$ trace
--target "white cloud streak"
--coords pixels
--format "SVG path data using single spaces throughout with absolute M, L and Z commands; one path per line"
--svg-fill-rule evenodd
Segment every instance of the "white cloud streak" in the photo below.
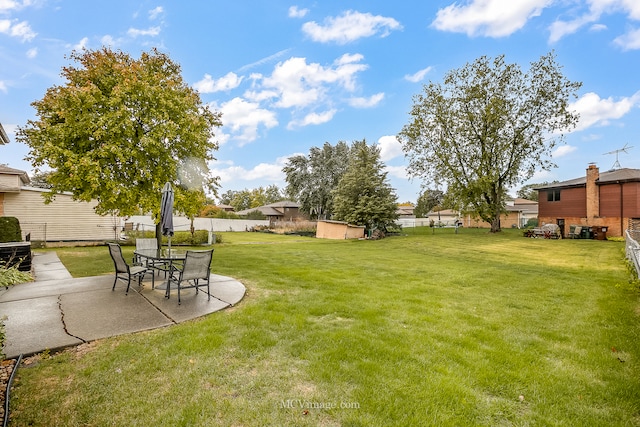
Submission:
M 376 106 L 384 99 L 385 93 L 377 93 L 367 98 L 363 97 L 355 97 L 348 100 L 349 105 L 355 108 L 371 108 Z
M 159 35 L 161 30 L 159 26 L 155 26 L 147 29 L 142 29 L 130 28 L 127 32 L 128 35 L 134 38 L 136 38 L 142 36 L 149 36 L 154 37 Z
M 424 68 L 413 74 L 409 75 L 409 74 L 404 76 L 404 79 L 410 82 L 415 83 L 422 81 L 427 74 L 432 71 L 433 67 L 429 66 L 429 67 Z

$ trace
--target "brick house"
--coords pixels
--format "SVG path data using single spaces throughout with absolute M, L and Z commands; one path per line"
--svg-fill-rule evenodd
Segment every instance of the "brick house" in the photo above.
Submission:
M 539 211 L 538 216 L 540 225 L 551 223 L 559 225 L 563 236 L 567 237 L 570 232 L 570 226 L 575 225 L 585 227 L 607 227 L 607 236 L 622 236 L 625 229 L 634 229 L 640 227 L 640 169 L 621 168 L 600 173 L 597 165 L 591 164 L 587 169 L 584 177 L 551 184 L 537 188 L 539 196 Z

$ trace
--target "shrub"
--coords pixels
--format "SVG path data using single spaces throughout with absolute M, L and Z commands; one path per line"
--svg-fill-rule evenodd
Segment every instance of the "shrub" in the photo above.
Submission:
M 21 283 L 29 282 L 33 280 L 32 276 L 29 272 L 25 272 L 18 270 L 19 262 L 16 264 L 10 267 L 5 262 L 0 262 L 0 287 L 8 288 L 10 286 Z
M 246 219 L 255 220 L 262 220 L 266 219 L 266 217 L 263 213 L 258 210 L 253 210 L 249 212 L 248 212 L 246 216 Z
M 208 243 L 208 230 L 195 230 L 193 237 L 189 231 L 179 231 L 175 232 L 171 240 L 172 245 L 192 245 L 196 246 Z M 120 242 L 121 244 L 134 245 L 137 238 L 155 238 L 155 231 L 129 231 L 125 240 Z M 168 236 L 162 236 L 162 245 L 168 245 Z
M 538 225 L 538 219 L 536 218 L 532 218 L 527 221 L 526 226 L 528 228 L 536 228 Z
M 18 218 L 12 217 L 0 217 L 0 243 L 9 242 L 18 242 L 22 240 L 21 230 Z

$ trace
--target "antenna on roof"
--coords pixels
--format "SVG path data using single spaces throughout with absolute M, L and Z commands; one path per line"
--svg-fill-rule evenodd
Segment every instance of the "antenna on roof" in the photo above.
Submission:
M 623 153 L 628 154 L 628 150 L 632 148 L 633 148 L 633 146 L 629 147 L 627 146 L 627 142 L 621 149 L 614 150 L 603 154 L 604 155 L 616 154 L 616 160 L 613 166 L 612 165 L 612 170 L 616 170 L 621 168 L 621 166 L 618 159 L 618 156 L 620 152 L 625 152 Z

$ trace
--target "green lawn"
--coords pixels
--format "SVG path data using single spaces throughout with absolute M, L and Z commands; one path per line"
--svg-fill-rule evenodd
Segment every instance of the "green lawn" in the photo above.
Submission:
M 164 329 L 98 341 L 88 353 L 78 357 L 68 351 L 19 370 L 11 403 L 12 425 L 90 425 L 351 426 L 572 425 L 583 426 L 640 425 L 640 335 L 638 290 L 629 284 L 622 243 L 605 241 L 527 239 L 511 229 L 493 236 L 485 230 L 420 229 L 405 229 L 404 235 L 377 241 L 331 241 L 253 233 L 225 233 L 214 253 L 213 272 L 237 278 L 247 286 L 247 295 L 239 305 L 198 320 Z M 55 250 L 74 275 L 111 273 L 112 267 L 105 247 Z

